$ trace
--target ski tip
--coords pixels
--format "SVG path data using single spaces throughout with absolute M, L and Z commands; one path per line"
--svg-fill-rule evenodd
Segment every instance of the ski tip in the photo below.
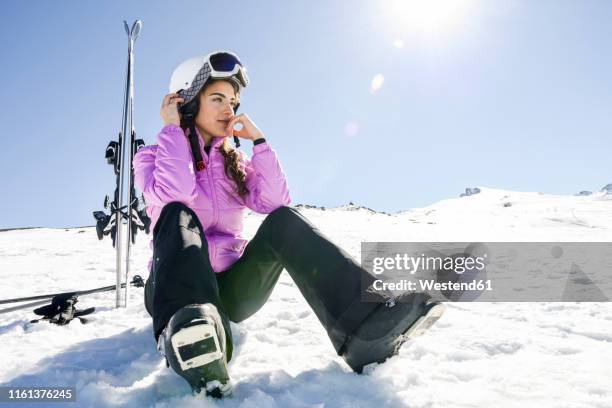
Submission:
M 138 21 L 135 21 L 132 27 L 130 35 L 131 35 L 134 40 L 138 37 L 139 34 L 142 27 L 142 21 L 140 20 L 136 20 Z

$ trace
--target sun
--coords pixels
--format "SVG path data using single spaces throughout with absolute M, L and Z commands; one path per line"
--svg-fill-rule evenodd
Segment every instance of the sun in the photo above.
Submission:
M 468 15 L 475 5 L 477 0 L 384 0 L 379 3 L 384 9 L 384 11 L 395 24 L 399 24 L 405 30 L 436 34 L 440 34 L 451 31 L 464 22 Z

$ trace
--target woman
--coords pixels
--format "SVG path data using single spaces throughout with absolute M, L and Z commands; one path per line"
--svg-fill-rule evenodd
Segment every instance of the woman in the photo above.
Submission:
M 381 303 L 361 302 L 361 287 L 368 288 L 375 278 L 361 267 L 345 252 L 336 246 L 290 204 L 290 198 L 286 179 L 277 156 L 262 132 L 246 114 L 236 114 L 240 101 L 240 93 L 248 84 L 248 76 L 238 57 L 231 52 L 216 52 L 206 56 L 193 58 L 180 65 L 173 74 L 169 94 L 164 97 L 160 112 L 164 125 L 157 138 L 157 144 L 140 149 L 134 159 L 135 182 L 148 204 L 147 211 L 154 225 L 152 245 L 153 257 L 149 264 L 150 273 L 145 290 L 145 305 L 153 320 L 154 335 L 169 365 L 190 384 L 195 393 L 205 389 L 208 396 L 221 397 L 232 391 L 227 366 L 232 354 L 232 335 L 229 322 L 241 322 L 263 307 L 284 268 L 288 272 L 326 330 L 337 353 L 343 357 L 354 371 L 360 372 L 366 364 L 383 361 L 396 353 L 401 344 L 435 322 L 442 312 L 442 305 L 428 301 L 427 295 L 414 294 L 392 301 L 383 296 Z M 250 243 L 241 237 L 243 212 L 247 208 L 267 215 Z M 252 158 L 229 145 L 231 136 L 251 141 L 254 145 Z

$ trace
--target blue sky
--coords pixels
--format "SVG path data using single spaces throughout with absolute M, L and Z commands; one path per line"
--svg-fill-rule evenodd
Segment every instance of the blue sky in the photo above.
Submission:
M 2 124 L 0 228 L 32 226 L 61 227 L 93 224 L 92 210 L 101 210 L 104 196 L 114 190 L 114 174 L 104 158 L 104 148 L 120 131 L 126 56 L 126 39 L 122 19 L 144 21 L 135 52 L 135 124 L 137 135 L 152 145 L 161 126 L 159 107 L 173 69 L 185 59 L 217 49 L 230 49 L 239 54 L 248 68 L 252 83 L 242 96 L 241 111 L 250 115 L 279 155 L 288 179 L 293 202 L 335 206 L 352 201 L 387 213 L 426 205 L 460 194 L 465 187 L 477 185 L 523 191 L 566 194 L 598 189 L 611 181 L 610 160 L 612 125 L 612 23 L 612 1 L 494 1 L 462 0 L 461 8 L 448 16 L 449 1 L 428 1 L 437 9 L 398 8 L 390 1 L 268 1 L 262 2 L 168 1 L 23 1 L 3 2 L 0 8 L 0 33 L 4 43 L 0 77 L 3 97 L 0 118 Z M 385 77 L 381 87 L 373 93 L 371 83 L 376 74 Z M 242 144 L 250 155 L 250 143 Z

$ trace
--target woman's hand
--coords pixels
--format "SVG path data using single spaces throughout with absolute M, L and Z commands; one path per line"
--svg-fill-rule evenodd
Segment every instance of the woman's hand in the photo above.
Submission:
M 174 124 L 180 127 L 180 120 L 181 118 L 178 109 L 177 103 L 181 103 L 185 100 L 176 93 L 172 93 L 165 96 L 163 100 L 160 112 L 160 115 L 165 125 Z
M 263 133 L 259 129 L 246 114 L 242 113 L 233 117 L 229 122 L 226 131 L 226 136 L 235 136 L 249 140 L 253 141 L 264 137 Z M 239 123 L 242 125 L 241 129 L 235 131 L 234 126 Z

